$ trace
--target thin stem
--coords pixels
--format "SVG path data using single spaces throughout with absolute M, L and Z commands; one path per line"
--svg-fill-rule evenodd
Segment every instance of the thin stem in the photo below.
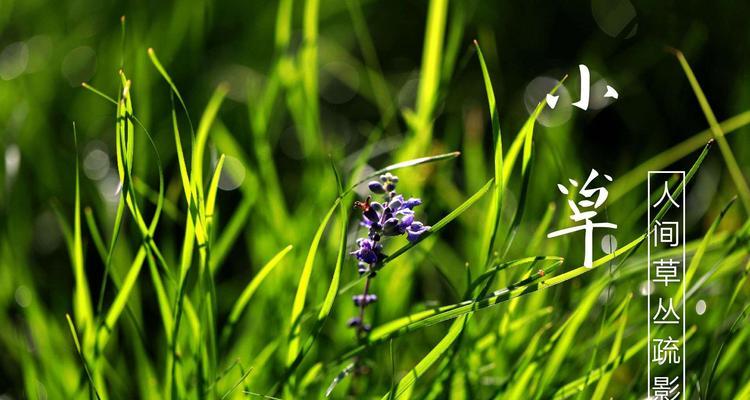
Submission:
M 369 291 L 370 283 L 373 275 L 368 274 L 366 278 L 364 290 L 362 296 L 362 300 L 359 305 L 359 323 L 356 328 L 357 336 L 358 340 L 362 340 L 367 332 L 365 328 L 364 316 L 365 312 L 365 307 L 367 306 L 366 299 L 368 295 Z

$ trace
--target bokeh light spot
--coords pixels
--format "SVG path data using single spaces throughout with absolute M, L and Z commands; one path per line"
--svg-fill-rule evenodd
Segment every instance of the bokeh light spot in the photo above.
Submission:
M 4 80 L 11 80 L 23 74 L 27 67 L 29 56 L 29 50 L 27 44 L 23 42 L 17 42 L 11 44 L 4 48 L 0 55 L 0 77 Z
M 697 301 L 695 309 L 698 315 L 702 315 L 705 313 L 707 306 L 706 302 L 702 299 Z
M 240 160 L 234 157 L 229 156 L 225 156 L 223 167 L 220 176 L 218 185 L 221 190 L 228 191 L 234 190 L 241 186 L 246 174 L 246 171 L 244 166 Z
M 555 94 L 559 96 L 555 109 L 545 106 L 537 120 L 542 126 L 551 127 L 562 125 L 570 119 L 572 112 L 572 105 L 570 94 L 563 84 L 561 85 Z M 534 79 L 527 85 L 524 95 L 524 101 L 527 112 L 531 115 L 541 101 L 545 99 L 547 94 L 560 82 L 552 77 L 541 76 Z
M 72 87 L 80 86 L 81 83 L 89 80 L 94 74 L 96 70 L 96 53 L 92 48 L 85 46 L 81 46 L 70 51 L 63 60 L 61 68 L 62 73 L 69 82 Z

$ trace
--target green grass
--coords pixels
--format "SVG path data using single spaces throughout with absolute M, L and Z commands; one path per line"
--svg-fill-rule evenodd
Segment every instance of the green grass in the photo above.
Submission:
M 689 398 L 741 398 L 750 396 L 748 340 L 750 197 L 747 184 L 749 104 L 746 97 L 709 104 L 707 97 L 720 97 L 698 82 L 705 67 L 690 69 L 691 51 L 658 54 L 675 86 L 696 98 L 674 100 L 702 118 L 688 131 L 658 138 L 659 124 L 640 127 L 655 135 L 627 139 L 642 142 L 642 155 L 612 155 L 618 162 L 586 153 L 577 131 L 597 117 L 581 112 L 559 127 L 543 127 L 544 99 L 524 111 L 521 87 L 504 74 L 517 64 L 493 38 L 508 31 L 484 23 L 484 5 L 438 0 L 412 5 L 423 13 L 402 50 L 415 59 L 411 68 L 418 80 L 394 70 L 400 59 L 379 44 L 386 39 L 374 3 L 355 0 L 340 3 L 284 0 L 252 9 L 241 35 L 228 37 L 226 47 L 207 40 L 219 22 L 207 23 L 216 9 L 199 1 L 164 7 L 169 19 L 138 5 L 119 25 L 106 19 L 106 32 L 91 36 L 99 55 L 96 74 L 71 93 L 57 88 L 60 72 L 39 72 L 40 90 L 27 75 L 4 84 L 24 83 L 31 114 L 46 113 L 67 120 L 65 127 L 32 130 L 60 153 L 20 136 L 0 139 L 3 150 L 18 141 L 24 158 L 20 178 L 13 183 L 5 160 L 0 239 L 0 351 L 0 392 L 19 398 L 159 399 L 320 398 L 394 399 L 643 398 L 646 380 L 646 311 L 641 286 L 646 277 L 646 230 L 670 210 L 667 205 L 646 222 L 646 180 L 649 169 L 685 169 L 685 181 L 671 179 L 673 195 L 685 192 L 698 212 L 688 230 L 686 293 Z M 417 214 L 432 228 L 414 243 L 398 237 L 388 241 L 371 289 L 380 298 L 365 314 L 374 329 L 360 341 L 345 322 L 357 311 L 350 298 L 365 285 L 350 254 L 363 231 L 353 202 L 364 199 L 366 183 L 386 171 L 400 175 L 399 191 L 424 200 Z M 591 167 L 615 176 L 602 217 L 618 224 L 616 251 L 604 255 L 596 237 L 593 267 L 582 266 L 582 237 L 547 239 L 545 234 L 568 224 L 568 208 L 555 183 L 584 179 Z M 101 181 L 86 176 L 91 145 L 102 142 L 111 158 L 110 175 L 122 184 L 108 200 Z M 644 85 L 617 86 L 622 98 L 600 114 L 622 111 L 622 125 L 651 110 L 647 104 L 628 104 Z M 225 82 L 196 65 L 226 66 L 245 56 L 254 62 L 242 79 Z M 40 89 L 77 99 L 73 109 L 43 103 Z M 353 93 L 351 103 L 334 104 L 327 100 L 334 81 Z M 37 246 L 56 231 L 64 245 L 44 253 Z M 332 63 L 347 61 L 357 77 L 338 76 Z M 699 298 L 710 305 L 703 317 L 693 312 Z M 11 106 L 7 89 L 0 86 L 0 105 Z M 256 53 L 240 47 L 247 41 L 261 42 Z M 663 249 L 651 257 L 675 255 L 677 250 Z M 575 70 L 575 63 L 560 63 L 558 71 Z M 53 226 L 43 225 L 45 213 L 55 216 Z M 552 92 L 567 84 L 564 71 Z M 735 115 L 720 122 L 713 111 Z M 543 73 L 542 65 L 526 77 Z

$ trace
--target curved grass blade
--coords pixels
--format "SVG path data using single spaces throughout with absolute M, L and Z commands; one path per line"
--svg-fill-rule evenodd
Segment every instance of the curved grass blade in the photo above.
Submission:
M 218 186 L 223 166 L 225 160 L 225 156 L 226 155 L 222 154 L 219 159 L 216 165 L 214 173 L 209 185 L 209 189 L 207 194 L 206 205 L 206 217 L 208 221 L 208 225 L 210 226 L 210 220 L 213 216 L 214 212 Z
M 617 201 L 641 183 L 645 181 L 648 171 L 663 169 L 694 152 L 699 149 L 712 139 L 712 133 L 710 128 L 696 134 L 682 142 L 650 158 L 641 164 L 624 174 L 612 183 L 609 187 L 609 193 L 608 202 L 610 205 Z M 747 125 L 750 124 L 750 110 L 749 110 L 727 119 L 719 124 L 720 129 L 726 134 L 734 132 Z
M 712 385 L 719 362 L 724 352 L 725 345 L 727 344 L 737 331 L 738 325 L 747 315 L 748 309 L 750 309 L 750 302 L 743 309 L 734 321 L 731 326 L 720 346 L 711 367 L 711 369 L 707 380 L 704 398 L 712 398 L 711 393 Z
M 680 303 L 685 288 L 687 288 L 692 280 L 700 264 L 707 249 L 713 238 L 715 232 L 723 218 L 735 201 L 736 200 L 736 196 L 727 203 L 713 222 L 704 236 L 698 248 L 692 258 L 680 288 L 676 291 L 673 302 Z
M 222 348 L 226 345 L 232 334 L 233 329 L 251 298 L 266 278 L 292 249 L 294 247 L 290 244 L 283 249 L 264 265 L 253 279 L 249 283 L 236 301 L 232 308 L 225 326 L 222 331 L 221 338 Z
M 447 333 L 427 355 L 420 360 L 418 364 L 399 381 L 395 388 L 391 390 L 382 397 L 383 400 L 391 398 L 397 399 L 405 392 L 436 362 L 448 351 L 450 347 L 463 331 L 466 324 L 471 316 L 471 314 L 465 314 L 460 317 L 452 324 Z
M 367 175 L 363 178 L 355 183 L 342 194 L 347 194 L 355 188 L 373 178 L 385 173 L 409 167 L 455 158 L 462 154 L 458 151 L 432 156 L 417 158 L 393 164 L 379 170 L 373 172 Z
M 290 320 L 291 328 L 287 358 L 287 366 L 291 365 L 295 360 L 299 351 L 301 328 L 301 317 L 304 307 L 306 295 L 316 256 L 320 241 L 330 218 L 335 210 L 341 202 L 341 198 L 337 198 L 332 206 L 323 218 L 316 232 L 308 252 L 303 268 L 294 301 Z
M 750 188 L 739 166 L 719 124 L 703 91 L 683 53 L 673 48 L 673 52 L 678 59 L 705 116 L 710 126 L 713 137 L 717 142 L 730 174 L 738 191 L 746 212 L 750 214 Z
M 341 204 L 340 209 L 341 236 L 339 240 L 339 246 L 333 275 L 323 303 L 318 313 L 317 319 L 312 329 L 312 333 L 304 344 L 294 356 L 294 358 L 288 361 L 288 367 L 283 378 L 278 385 L 283 385 L 286 381 L 294 372 L 301 362 L 316 340 L 332 310 L 334 302 L 338 294 L 339 290 L 341 270 L 346 256 L 347 238 L 347 229 L 349 216 L 348 209 Z M 333 160 L 331 160 L 331 165 L 336 178 L 339 195 L 344 197 L 343 190 L 343 184 L 341 178 Z
M 534 111 L 524 124 L 519 133 L 518 136 L 523 138 L 523 151 L 521 169 L 521 175 L 522 179 L 521 190 L 517 208 L 505 239 L 503 254 L 502 258 L 505 258 L 512 244 L 525 211 L 526 199 L 531 178 L 533 141 L 534 127 L 539 116 L 547 103 L 545 97 L 537 106 Z M 554 88 L 550 92 L 550 94 L 555 94 L 568 76 L 562 78 Z M 508 177 L 503 178 L 508 180 Z
M 505 179 L 503 179 L 503 153 L 502 138 L 495 96 L 488 70 L 480 47 L 476 39 L 474 42 L 482 71 L 491 119 L 494 147 L 494 180 L 492 200 L 486 214 L 485 221 L 485 229 L 482 244 L 479 251 L 483 251 L 483 257 L 479 265 L 484 268 L 490 260 L 494 247 L 499 220 L 502 213 Z
M 172 90 L 177 97 L 185 113 L 188 120 L 191 131 L 194 133 L 193 125 L 186 105 L 176 86 L 167 72 L 159 60 L 153 48 L 148 48 L 147 52 L 152 63 L 168 84 Z

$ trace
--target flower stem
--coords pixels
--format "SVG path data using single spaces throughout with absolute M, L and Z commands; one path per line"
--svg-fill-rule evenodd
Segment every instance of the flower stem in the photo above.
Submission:
M 356 329 L 357 335 L 358 340 L 362 340 L 367 332 L 365 328 L 364 316 L 365 312 L 366 302 L 363 300 L 359 306 L 359 318 L 360 322 Z M 369 293 L 369 289 L 372 277 L 369 273 L 366 278 L 365 284 L 363 292 L 363 299 L 365 299 Z

